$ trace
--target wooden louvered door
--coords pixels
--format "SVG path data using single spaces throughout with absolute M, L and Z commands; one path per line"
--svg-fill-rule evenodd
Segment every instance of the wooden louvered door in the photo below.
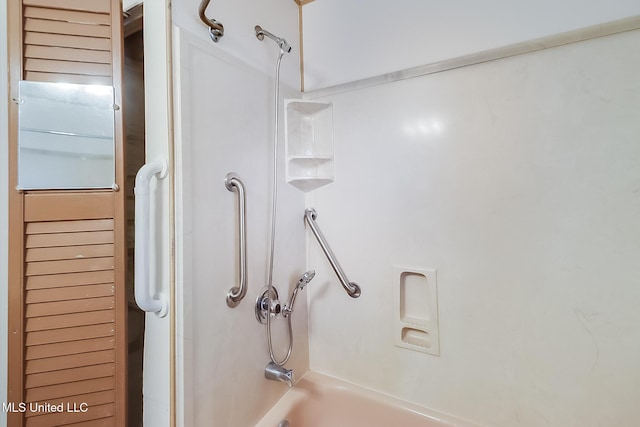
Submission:
M 30 403 L 26 415 L 26 426 L 70 425 L 81 422 L 85 425 L 115 425 L 116 405 L 116 324 L 115 277 L 113 195 L 108 193 L 72 193 L 68 194 L 25 195 L 24 240 L 25 252 L 24 311 L 24 401 Z M 48 413 L 49 408 L 32 406 L 31 402 L 47 403 L 62 406 L 62 413 Z
M 17 190 L 18 140 L 18 108 L 15 102 L 10 106 L 10 173 L 9 342 L 8 401 L 13 405 L 7 415 L 9 427 L 66 426 L 126 426 L 126 322 L 127 304 L 125 284 L 126 253 L 124 195 L 124 171 L 122 111 L 115 108 L 115 185 L 113 189 L 75 190 Z M 9 7 L 10 94 L 16 100 L 19 80 L 108 85 L 115 87 L 115 105 L 121 105 L 122 32 L 120 2 L 116 0 L 10 0 Z
M 116 4 L 110 0 L 23 0 L 24 42 L 24 80 L 111 85 L 113 72 L 112 61 L 112 37 L 113 33 L 111 7 Z

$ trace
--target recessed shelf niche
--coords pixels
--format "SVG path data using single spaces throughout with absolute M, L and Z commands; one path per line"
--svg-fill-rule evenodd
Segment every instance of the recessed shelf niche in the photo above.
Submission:
M 437 296 L 436 269 L 414 268 L 399 266 L 393 266 L 394 310 L 394 320 L 395 326 L 394 335 L 395 345 L 399 347 L 439 356 L 440 352 L 439 345 L 439 330 Z
M 332 104 L 301 100 L 285 99 L 285 138 L 286 172 L 287 182 L 306 193 L 334 181 L 334 161 Z

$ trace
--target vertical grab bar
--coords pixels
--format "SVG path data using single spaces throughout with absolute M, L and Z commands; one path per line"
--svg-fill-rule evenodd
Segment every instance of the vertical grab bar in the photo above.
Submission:
M 134 292 L 136 304 L 145 312 L 154 312 L 160 317 L 166 316 L 168 309 L 168 300 L 164 294 L 151 296 L 151 286 L 149 278 L 150 260 L 150 180 L 154 175 L 158 179 L 166 178 L 168 171 L 167 162 L 163 160 L 156 160 L 141 167 L 136 176 L 134 189 L 135 201 L 135 232 L 134 271 L 135 287 Z
M 337 276 L 341 284 L 350 297 L 357 298 L 361 295 L 361 290 L 358 284 L 354 282 L 349 282 L 349 281 L 323 235 L 315 222 L 317 215 L 315 209 L 306 209 L 304 218 L 306 223 L 308 224 Z
M 231 173 L 227 173 L 225 180 L 225 187 L 232 192 L 236 190 L 238 194 L 239 228 L 239 285 L 231 288 L 228 293 L 226 299 L 227 305 L 232 308 L 237 306 L 246 295 L 247 291 L 247 267 L 246 244 L 246 226 L 245 189 L 243 184 L 238 175 Z

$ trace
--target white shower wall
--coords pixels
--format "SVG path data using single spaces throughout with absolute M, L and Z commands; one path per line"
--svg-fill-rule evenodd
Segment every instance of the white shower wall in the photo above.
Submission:
M 640 425 L 640 327 L 640 92 L 640 31 L 632 31 L 469 67 L 319 98 L 334 105 L 336 182 L 307 195 L 307 205 L 317 207 L 319 224 L 350 279 L 362 285 L 362 296 L 354 301 L 345 294 L 312 236 L 308 236 L 308 267 L 318 271 L 309 291 L 310 368 L 489 426 L 508 427 L 564 426 L 575 427 Z M 437 269 L 440 331 L 440 357 L 394 347 L 393 264 Z
M 180 4 L 174 29 L 175 91 L 177 151 L 176 165 L 178 332 L 178 425 L 243 427 L 254 425 L 288 388 L 285 384 L 264 379 L 264 370 L 269 359 L 264 326 L 256 321 L 253 308 L 259 292 L 266 284 L 269 238 L 273 119 L 273 77 L 278 49 L 269 41 L 260 42 L 255 37 L 252 25 L 261 24 L 278 35 L 281 28 L 297 28 L 297 21 L 284 16 L 278 26 L 271 17 L 271 28 L 264 21 L 246 22 L 239 28 L 227 24 L 235 21 L 223 14 L 216 16 L 216 2 L 208 14 L 224 22 L 227 34 L 217 45 L 201 34 L 206 28 L 183 19 L 187 10 L 184 3 Z M 274 282 L 284 298 L 304 270 L 304 194 L 286 185 L 282 167 L 279 178 L 280 182 Z M 229 192 L 223 184 L 227 172 L 237 172 L 247 189 L 248 293 L 237 308 L 228 308 L 225 298 L 230 288 L 238 283 L 238 231 L 237 193 Z M 294 315 L 294 353 L 287 366 L 301 376 L 308 368 L 307 308 L 303 298 Z M 275 325 L 276 355 L 281 358 L 286 350 L 285 325 L 281 318 Z M 299 67 L 294 54 L 283 58 L 282 72 L 290 74 Z M 255 50 L 271 59 L 268 67 L 256 68 Z M 300 93 L 289 85 L 283 83 L 282 96 L 295 97 Z M 246 43 L 254 43 L 256 48 L 245 51 L 236 48 Z M 243 16 L 245 6 L 235 6 L 235 17 Z M 288 2 L 294 18 L 298 15 L 296 3 Z M 280 159 L 285 155 L 281 144 Z
M 241 2 L 231 1 L 210 1 L 205 12 L 208 19 L 216 19 L 224 25 L 225 34 L 216 44 L 210 40 L 208 29 L 198 16 L 199 5 L 203 0 L 174 0 L 172 4 L 173 22 L 181 28 L 188 29 L 196 37 L 214 46 L 216 51 L 221 51 L 239 59 L 248 65 L 271 74 L 275 68 L 274 57 L 278 50 L 274 43 L 259 43 L 255 36 L 254 26 L 258 25 L 278 36 L 286 39 L 293 48 L 287 55 L 281 70 L 281 80 L 290 87 L 298 89 L 300 85 L 300 51 L 298 18 L 299 12 L 297 4 L 292 0 L 245 0 Z
M 630 17 L 640 14 L 640 3 L 636 0 L 610 0 L 605 2 L 598 0 L 540 0 L 527 2 L 506 0 L 479 1 L 471 0 L 459 0 L 448 2 L 439 2 L 408 0 L 369 0 L 365 2 L 354 0 L 320 0 L 306 4 L 303 8 L 305 90 L 313 90 L 471 54 Z

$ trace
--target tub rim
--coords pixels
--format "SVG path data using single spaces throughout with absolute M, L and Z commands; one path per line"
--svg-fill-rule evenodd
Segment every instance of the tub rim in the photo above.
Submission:
M 305 390 L 305 385 L 309 383 L 311 387 L 317 387 L 326 391 L 333 389 L 345 391 L 354 395 L 386 406 L 413 413 L 436 422 L 444 423 L 448 427 L 483 427 L 465 419 L 436 410 L 362 385 L 353 383 L 331 375 L 313 370 L 307 370 L 296 382 L 293 387 L 286 391 L 283 395 L 267 412 L 254 427 L 270 427 L 277 426 L 279 422 L 286 418 L 286 414 L 298 405 L 303 403 L 309 394 Z

